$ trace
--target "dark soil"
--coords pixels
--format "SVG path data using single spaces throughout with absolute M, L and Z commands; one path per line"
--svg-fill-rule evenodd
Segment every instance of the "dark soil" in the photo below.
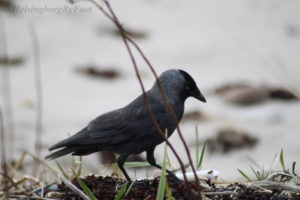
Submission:
M 247 183 L 219 184 L 213 182 L 209 180 L 201 180 L 201 195 L 206 197 L 206 199 L 217 200 L 300 200 L 300 192 L 298 193 L 286 190 L 285 187 L 271 187 L 266 190 L 260 187 L 251 187 L 247 186 Z M 16 191 L 10 191 L 8 195 L 10 199 L 37 199 L 37 197 L 42 195 L 45 199 L 68 200 L 82 200 L 82 198 L 75 193 L 63 183 L 56 184 L 56 183 L 43 187 L 38 186 L 33 188 L 32 187 L 28 188 L 28 182 L 27 187 L 17 189 Z M 98 200 L 113 200 L 125 183 L 125 181 L 114 177 L 104 177 L 91 175 L 81 179 L 89 188 Z M 159 176 L 152 180 L 140 180 L 135 182 L 128 194 L 123 196 L 122 200 L 152 200 L 156 199 L 158 184 L 159 186 Z M 195 183 L 190 181 L 189 186 L 190 190 L 188 190 L 186 186 L 170 177 L 167 177 L 168 185 L 170 189 L 173 200 L 187 200 L 194 199 L 198 200 Z M 75 178 L 72 182 L 79 190 L 81 188 Z M 289 179 L 281 179 L 281 183 L 286 183 L 286 181 L 290 183 Z M 1 195 L 1 187 L 0 190 L 0 199 L 4 199 Z M 278 180 L 271 180 L 274 182 L 278 182 Z M 194 196 L 191 198 L 190 194 Z
M 202 189 L 203 194 L 210 199 L 217 200 L 287 200 L 300 200 L 300 194 L 298 193 L 286 192 L 278 190 L 271 190 L 271 193 L 267 193 L 267 192 L 258 188 L 249 188 L 244 185 L 239 183 L 233 184 L 226 186 L 216 186 L 209 181 L 207 181 L 206 184 L 207 185 L 206 189 Z M 112 177 L 97 177 L 92 175 L 84 178 L 83 181 L 90 189 L 96 197 L 98 199 L 105 200 L 109 200 L 114 199 L 117 194 L 119 190 L 126 181 Z M 149 200 L 156 199 L 157 190 L 159 182 L 159 176 L 153 180 L 141 180 L 136 182 L 133 186 L 128 195 L 121 199 L 128 200 L 142 200 L 147 199 Z M 180 184 L 172 179 L 171 177 L 167 177 L 169 187 L 170 187 L 172 195 L 174 200 L 188 199 L 192 199 L 184 195 L 187 194 L 187 190 L 184 185 Z M 72 200 L 81 200 L 81 198 L 62 183 L 58 186 L 60 195 L 59 194 L 59 199 Z M 196 188 L 194 183 L 189 183 L 193 191 L 193 194 L 196 194 L 195 188 Z M 73 184 L 80 188 L 79 183 L 75 180 L 73 180 Z
M 85 178 L 81 180 L 88 186 L 93 193 L 97 199 L 107 200 L 114 199 L 117 194 L 119 190 L 126 181 L 119 179 L 111 177 L 97 177 L 92 175 Z M 153 180 L 142 180 L 135 182 L 127 196 L 121 199 L 131 200 L 136 199 L 140 200 L 145 199 L 156 199 L 157 190 L 159 182 L 159 177 Z M 168 183 L 171 190 L 172 194 L 175 199 L 184 199 L 184 191 L 185 193 L 184 185 L 176 183 L 172 178 L 168 177 Z M 82 199 L 65 185 L 63 183 L 59 185 L 59 192 L 63 193 L 62 199 L 69 200 L 78 200 Z M 78 182 L 74 178 L 73 184 L 80 188 Z
M 267 200 L 300 200 L 300 194 L 292 193 L 285 193 L 281 191 L 277 190 L 272 190 L 272 193 L 268 193 L 264 191 L 257 188 L 256 189 L 247 187 L 244 185 L 237 183 L 236 184 L 230 185 L 226 187 L 221 187 L 213 189 L 209 189 L 208 191 L 203 191 L 206 192 L 220 192 L 218 193 L 225 192 L 230 192 L 228 191 L 234 192 L 234 194 L 218 195 L 205 195 L 209 198 L 215 200 Z

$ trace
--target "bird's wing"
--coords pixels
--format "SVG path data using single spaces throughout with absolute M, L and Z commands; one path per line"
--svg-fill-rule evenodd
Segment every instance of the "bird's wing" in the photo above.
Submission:
M 97 118 L 90 123 L 87 128 L 88 133 L 88 137 L 83 138 L 80 142 L 82 144 L 99 144 L 103 143 L 110 144 L 114 144 L 123 143 L 129 141 L 138 140 L 146 137 L 150 134 L 155 134 L 155 128 L 151 120 L 145 105 L 144 106 L 137 108 L 134 110 L 130 110 L 130 107 L 125 110 L 119 110 L 108 113 Z M 165 121 L 165 116 L 166 112 L 164 106 L 157 104 L 152 104 L 151 107 L 154 115 L 157 121 L 160 125 L 162 129 L 166 126 Z

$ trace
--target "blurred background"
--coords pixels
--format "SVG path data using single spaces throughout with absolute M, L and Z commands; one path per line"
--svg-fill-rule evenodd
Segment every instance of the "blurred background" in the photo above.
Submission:
M 180 125 L 185 138 L 190 148 L 193 160 L 195 160 L 195 126 L 199 129 L 200 149 L 206 140 L 207 146 L 203 163 L 203 169 L 216 169 L 220 171 L 220 178 L 226 180 L 236 180 L 241 177 L 236 168 L 250 172 L 251 159 L 264 168 L 269 168 L 275 155 L 283 149 L 287 168 L 291 168 L 293 160 L 299 163 L 300 119 L 299 85 L 300 61 L 299 57 L 300 47 L 300 2 L 296 0 L 239 0 L 217 1 L 192 0 L 188 1 L 172 0 L 111 0 L 110 3 L 127 31 L 143 50 L 159 74 L 170 68 L 180 68 L 192 75 L 208 101 L 205 105 L 191 98 L 186 101 L 185 115 Z M 61 0 L 5 0 L 0 2 L 0 55 L 1 77 L 0 85 L 1 107 L 4 122 L 6 155 L 9 162 L 17 161 L 24 150 L 35 152 L 35 145 L 41 150 L 41 158 L 49 153 L 47 148 L 62 139 L 74 134 L 99 115 L 124 106 L 141 94 L 141 90 L 128 54 L 119 33 L 112 23 L 94 6 L 88 2 L 81 2 L 74 4 Z M 106 175 L 112 172 L 103 167 L 98 153 L 82 158 L 85 172 Z M 154 82 L 154 77 L 141 58 L 135 53 L 141 75 L 148 90 Z M 186 164 L 188 159 L 176 132 L 170 139 Z M 156 149 L 156 159 L 161 162 L 163 156 L 163 144 Z M 145 169 L 131 172 L 131 176 L 146 177 Z M 66 156 L 60 160 L 65 166 L 71 165 L 71 156 Z M 180 167 L 170 150 L 169 153 L 174 168 Z M 36 132 L 40 135 L 41 143 L 36 145 Z M 143 160 L 146 156 L 142 154 L 133 160 Z M 31 165 L 32 159 L 26 159 L 25 164 Z M 274 168 L 278 167 L 275 161 Z

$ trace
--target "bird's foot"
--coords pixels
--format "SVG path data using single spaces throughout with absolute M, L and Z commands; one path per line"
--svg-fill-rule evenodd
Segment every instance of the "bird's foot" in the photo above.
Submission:
M 182 184 L 184 181 L 180 179 L 176 176 L 176 174 L 171 171 L 168 170 L 167 172 L 169 177 L 171 177 L 174 181 L 175 182 L 178 184 Z

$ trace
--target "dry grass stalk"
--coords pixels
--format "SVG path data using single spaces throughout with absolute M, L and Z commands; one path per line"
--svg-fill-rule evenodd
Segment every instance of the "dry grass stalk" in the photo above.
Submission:
M 14 168 L 13 176 L 19 168 L 23 162 L 26 155 L 28 155 L 38 162 L 43 165 L 55 174 L 57 175 L 59 174 L 57 170 L 52 167 L 48 164 L 47 163 L 46 161 L 42 159 L 30 152 L 26 151 L 24 151 L 21 156 L 21 157 L 17 163 L 16 164 Z
M 70 180 L 66 178 L 62 175 L 61 174 L 60 178 L 65 185 L 67 186 L 73 191 L 85 200 L 90 200 L 88 196 L 81 190 L 76 187 Z
M 35 155 L 27 151 L 24 151 L 21 156 L 17 163 L 15 165 L 12 171 L 10 177 L 9 175 L 6 175 L 8 181 L 10 181 L 7 184 L 7 190 L 9 190 L 14 187 L 15 188 L 17 189 L 18 186 L 26 181 L 30 181 L 39 186 L 42 185 L 42 184 L 38 178 L 32 177 L 28 175 L 24 175 L 23 177 L 18 180 L 15 181 L 13 178 L 14 178 L 16 173 L 21 166 L 26 156 L 27 155 L 28 155 L 38 162 L 42 165 L 49 169 L 51 171 L 56 175 L 60 174 L 59 173 L 59 172 L 46 163 L 46 162 Z M 8 174 L 8 172 L 6 173 Z
M 3 120 L 2 111 L 0 108 L 0 133 L 1 151 L 1 161 L 2 179 L 2 183 L 4 187 L 3 189 L 5 193 L 6 192 L 8 191 L 8 177 L 6 160 L 5 143 L 5 138 L 4 127 Z M 5 195 L 6 197 L 6 194 Z
M 36 112 L 36 124 L 35 129 L 36 133 L 35 144 L 35 153 L 37 157 L 40 157 L 41 152 L 42 140 L 42 116 L 43 112 L 42 105 L 42 89 L 41 72 L 40 51 L 39 43 L 35 27 L 33 24 L 30 24 L 29 29 L 30 34 L 32 43 L 33 54 L 34 66 L 35 87 L 36 91 L 36 105 L 37 103 Z
M 294 184 L 288 183 L 279 182 L 269 181 L 258 181 L 254 182 L 251 182 L 246 185 L 249 187 L 258 186 L 267 189 L 271 189 L 284 190 L 293 192 L 298 193 L 300 193 L 300 186 Z
M 1 68 L 2 89 L 3 101 L 3 107 L 4 105 L 3 112 L 3 116 L 1 117 L 5 118 L 3 121 L 4 130 L 5 130 L 8 137 L 9 144 L 9 150 L 11 154 L 9 155 L 13 155 L 14 149 L 14 142 L 15 136 L 14 125 L 14 121 L 12 105 L 11 89 L 10 70 L 7 66 L 8 63 L 4 62 L 2 67 Z M 0 27 L 2 28 L 1 32 L 3 33 L 2 36 L 2 40 L 1 45 L 3 49 L 3 57 L 8 58 L 8 52 L 6 34 L 4 16 L 3 14 L 0 18 L 1 25 Z M 11 158 L 8 154 L 6 160 L 11 160 Z M 0 14 L 2 14 L 1 11 Z

